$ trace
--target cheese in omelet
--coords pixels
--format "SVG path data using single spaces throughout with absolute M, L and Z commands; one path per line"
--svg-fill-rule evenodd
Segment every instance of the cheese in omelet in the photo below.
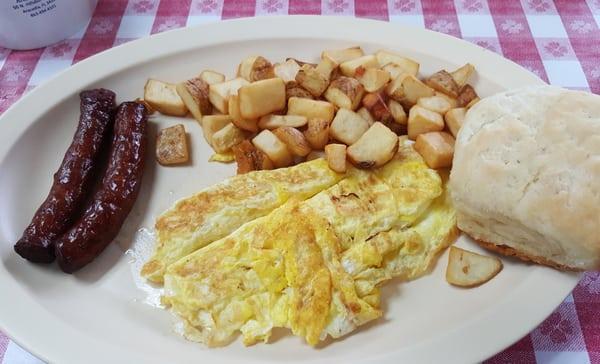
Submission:
M 445 196 L 443 182 L 437 172 L 428 168 L 411 146 L 403 145 L 394 160 L 374 171 L 351 170 L 342 181 L 306 200 L 292 199 L 267 215 L 245 224 L 230 234 L 182 258 L 166 269 L 163 303 L 182 320 L 185 338 L 212 346 L 228 345 L 240 332 L 245 345 L 268 341 L 273 327 L 286 327 L 313 346 L 328 336 L 338 338 L 381 316 L 379 286 L 393 277 L 415 278 L 431 265 L 439 251 L 452 242 L 456 230 L 454 213 Z
M 165 269 L 168 265 L 204 246 L 227 235 L 245 223 L 266 215 L 283 204 L 292 196 L 298 199 L 306 199 L 337 183 L 344 175 L 336 173 L 329 169 L 326 160 L 318 159 L 287 168 L 253 172 L 233 177 L 206 189 L 190 197 L 181 200 L 157 219 L 155 226 L 157 240 L 154 254 L 143 267 L 141 275 L 156 283 L 162 282 Z

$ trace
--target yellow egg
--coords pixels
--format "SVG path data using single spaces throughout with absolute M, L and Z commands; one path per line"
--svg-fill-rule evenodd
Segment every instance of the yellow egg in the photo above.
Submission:
M 290 199 L 268 214 L 246 223 L 230 234 L 203 247 L 169 265 L 164 276 L 165 290 L 162 302 L 182 320 L 186 338 L 212 346 L 228 345 L 240 331 L 245 345 L 268 341 L 273 327 L 285 327 L 314 346 L 327 336 L 338 338 L 381 316 L 379 286 L 394 277 L 413 279 L 426 272 L 442 249 L 452 242 L 457 233 L 454 212 L 446 197 L 443 180 L 437 172 L 428 168 L 410 146 L 403 145 L 393 161 L 375 171 L 349 170 L 345 179 L 307 199 L 307 194 Z

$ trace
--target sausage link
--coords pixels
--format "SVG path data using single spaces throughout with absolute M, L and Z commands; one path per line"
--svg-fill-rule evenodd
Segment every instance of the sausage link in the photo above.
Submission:
M 36 263 L 51 263 L 54 259 L 54 240 L 67 230 L 75 220 L 92 188 L 94 177 L 99 167 L 100 152 L 110 143 L 110 132 L 113 122 L 113 114 L 115 106 L 115 95 L 111 90 L 97 89 L 80 92 L 80 120 L 71 144 L 66 153 L 58 170 L 54 175 L 54 181 L 48 196 L 38 209 L 19 241 L 14 246 L 15 251 L 24 258 Z
M 144 166 L 144 158 L 147 141 L 147 124 L 148 112 L 144 105 L 134 102 L 125 102 L 119 106 L 115 119 L 114 133 L 110 151 L 109 163 L 102 179 L 102 183 L 83 214 L 71 228 L 62 236 L 58 240 L 55 247 L 55 252 L 59 266 L 64 272 L 71 273 L 83 267 L 97 257 L 116 236 L 134 204 L 140 188 Z

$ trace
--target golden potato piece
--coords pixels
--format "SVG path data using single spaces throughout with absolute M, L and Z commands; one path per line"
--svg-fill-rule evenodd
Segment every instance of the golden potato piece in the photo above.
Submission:
M 353 164 L 360 168 L 371 168 L 381 166 L 391 160 L 396 152 L 398 147 L 398 136 L 390 129 L 380 122 L 375 122 L 358 140 L 358 141 L 347 148 L 347 156 Z
M 231 148 L 233 152 L 237 166 L 237 174 L 242 174 L 257 170 L 273 169 L 273 164 L 267 156 L 262 151 L 258 149 L 248 140 L 245 140 Z
M 320 72 L 314 67 L 308 65 L 304 65 L 298 72 L 295 79 L 298 84 L 303 88 L 308 91 L 311 95 L 315 97 L 319 97 L 327 88 L 329 84 L 329 74 L 326 75 Z
M 434 90 L 415 77 L 411 75 L 407 76 L 409 77 L 404 77 L 402 81 L 402 87 L 404 95 L 402 99 L 398 100 L 405 106 L 410 107 L 416 104 L 419 98 L 433 96 L 435 92 Z
M 326 50 L 322 52 L 321 57 L 323 59 L 328 58 L 338 64 L 356 59 L 364 56 L 364 52 L 360 47 L 356 46 L 357 47 L 352 47 L 344 49 L 334 50 Z
M 175 84 L 168 83 L 153 79 L 148 79 L 144 88 L 144 100 L 154 109 L 165 115 L 182 116 L 186 116 L 188 109 L 177 92 Z
M 229 99 L 228 106 L 229 115 L 231 118 L 234 125 L 243 130 L 246 130 L 252 132 L 258 132 L 258 121 L 255 119 L 250 120 L 242 117 L 239 108 L 239 95 L 231 95 Z
M 444 129 L 444 122 L 441 115 L 433 111 L 429 110 L 415 104 L 409 111 L 408 124 L 408 137 L 413 140 L 415 140 L 419 134 L 435 131 L 440 131 Z
M 418 135 L 415 143 L 414 148 L 423 158 L 429 167 L 434 169 L 450 167 L 452 164 L 455 140 L 451 135 L 445 132 L 431 132 Z
M 469 105 L 472 101 L 479 98 L 473 87 L 468 84 L 461 88 L 460 93 L 458 96 L 458 104 L 461 106 L 465 106 Z
M 199 77 L 177 84 L 176 89 L 177 92 L 183 101 L 187 108 L 192 114 L 197 121 L 201 121 L 202 116 L 211 113 L 212 107 L 209 98 L 209 84 Z
M 289 98 L 294 97 L 313 99 L 313 98 L 312 94 L 303 88 L 295 81 L 291 81 L 286 83 L 286 98 L 289 102 Z
M 369 93 L 364 96 L 362 102 L 363 106 L 369 111 L 372 116 L 376 121 L 380 121 L 384 123 L 388 123 L 393 121 L 393 117 L 383 97 L 380 93 Z
M 296 115 L 276 115 L 272 114 L 270 115 L 266 115 L 260 118 L 258 125 L 260 129 L 273 129 L 284 126 L 295 127 L 301 127 L 307 124 L 308 119 L 304 116 Z
M 324 97 L 333 104 L 340 108 L 355 110 L 359 105 L 364 93 L 364 87 L 356 79 L 342 76 L 331 82 L 325 93 Z
M 405 72 L 410 74 L 414 76 L 417 76 L 419 69 L 419 63 L 415 61 L 405 57 L 403 57 L 395 53 L 383 50 L 381 50 L 377 52 L 376 51 L 375 56 L 380 66 L 383 67 L 391 63 L 401 67 Z
M 451 103 L 445 98 L 438 96 L 431 96 L 427 97 L 422 97 L 417 101 L 417 105 L 421 106 L 429 110 L 434 111 L 443 115 L 452 108 Z
M 361 67 L 364 69 L 373 68 L 378 68 L 379 64 L 375 56 L 371 55 L 367 55 L 361 57 L 344 62 L 340 64 L 340 69 L 343 75 L 347 77 L 354 77 L 358 68 Z
M 279 78 L 272 78 L 254 82 L 250 84 L 241 87 L 238 92 L 239 98 L 239 106 L 242 117 L 246 119 L 255 119 L 260 117 L 285 108 L 286 104 L 286 90 L 284 81 Z
M 346 144 L 350 145 L 357 141 L 369 128 L 369 123 L 359 115 L 350 110 L 344 109 L 340 109 L 337 113 L 333 121 L 330 126 L 329 131 L 330 136 L 337 140 Z
M 387 72 L 390 76 L 390 80 L 394 80 L 395 79 L 399 76 L 403 74 L 409 74 L 406 69 L 394 63 L 389 63 L 380 68 Z
M 204 136 L 209 145 L 213 146 L 212 139 L 214 134 L 232 122 L 231 116 L 227 115 L 207 115 L 202 117 L 202 127 Z
M 156 160 L 162 165 L 169 165 L 185 163 L 189 161 L 189 154 L 186 134 L 184 126 L 181 124 L 177 124 L 177 125 L 163 129 L 158 132 L 156 144 Z
M 407 125 L 407 119 L 408 121 L 407 115 L 402 105 L 398 102 L 394 100 L 390 99 L 389 101 L 388 99 L 388 109 L 389 109 L 393 119 L 395 123 L 402 125 Z
M 327 121 L 328 123 L 332 121 L 334 116 L 335 110 L 334 105 L 329 102 L 296 97 L 291 97 L 288 101 L 288 106 L 287 115 L 298 115 L 306 117 L 308 120 L 313 119 L 322 119 Z
M 289 59 L 283 63 L 279 63 L 274 66 L 274 70 L 275 76 L 281 78 L 286 84 L 293 81 L 295 82 L 296 76 L 300 68 L 300 67 L 296 61 L 292 59 Z
M 324 147 L 325 156 L 330 169 L 338 173 L 345 173 L 347 168 L 346 165 L 346 154 L 347 146 L 344 144 L 329 144 Z
M 274 133 L 269 130 L 263 130 L 251 140 L 254 146 L 266 154 L 269 159 L 273 162 L 274 166 L 278 168 L 282 167 L 286 167 L 292 164 L 293 157 L 287 147 Z
M 324 95 L 326 99 L 338 107 L 347 109 L 354 110 L 360 105 L 360 102 L 364 94 L 364 88 L 357 79 L 342 76 L 331 82 Z
M 313 148 L 319 150 L 324 148 L 327 143 L 329 139 L 329 134 L 330 122 L 324 119 L 319 119 L 316 118 L 312 119 L 308 119 L 308 123 L 307 128 L 304 132 L 304 136 L 312 147 Z
M 303 133 L 297 129 L 292 127 L 287 126 L 283 126 L 273 130 L 273 132 L 281 141 L 285 143 L 288 148 L 294 155 L 304 157 L 310 153 L 312 149 L 311 148 Z
M 240 88 L 245 85 L 249 85 L 248 81 L 242 78 L 237 78 L 235 79 L 219 83 L 209 85 L 209 99 L 212 105 L 219 111 L 224 114 L 227 114 L 228 110 L 228 102 L 231 94 L 237 94 Z
M 209 70 L 205 70 L 200 73 L 199 78 L 201 79 L 209 85 L 225 82 L 226 78 L 223 74 L 213 71 Z
M 274 68 L 272 64 L 265 58 L 261 56 L 251 56 L 242 61 L 238 67 L 238 76 L 243 78 L 250 82 L 253 82 L 266 79 L 273 78 L 275 77 Z
M 459 91 L 459 87 L 451 75 L 445 70 L 441 70 L 426 79 L 425 83 L 432 88 L 454 98 L 458 97 Z
M 357 78 L 367 92 L 376 92 L 382 89 L 390 80 L 390 73 L 384 70 L 380 69 L 372 68 L 367 69 L 359 76 Z
M 485 256 L 453 246 L 450 246 L 448 262 L 446 273 L 446 279 L 449 284 L 468 288 L 478 286 L 489 281 L 494 277 L 502 270 L 503 266 L 502 262 L 497 257 Z
M 371 126 L 375 121 L 375 120 L 369 111 L 364 107 L 359 108 L 356 113 L 360 115 L 361 117 L 367 121 L 369 126 Z
M 214 150 L 218 153 L 224 153 L 230 151 L 232 147 L 238 144 L 243 141 L 246 137 L 245 133 L 240 129 L 233 124 L 234 123 L 229 123 L 221 129 L 214 133 L 212 137 L 212 146 Z
M 441 97 L 445 99 L 451 106 L 451 108 L 455 108 L 458 107 L 458 100 L 455 98 L 453 98 L 441 92 L 437 91 L 436 90 L 434 96 Z
M 456 138 L 458 132 L 462 126 L 466 115 L 466 108 L 455 108 L 450 110 L 444 115 L 445 123 L 452 135 Z
M 452 77 L 458 86 L 460 88 L 467 84 L 468 81 L 475 69 L 475 68 L 472 64 L 468 63 L 454 71 L 450 73 Z

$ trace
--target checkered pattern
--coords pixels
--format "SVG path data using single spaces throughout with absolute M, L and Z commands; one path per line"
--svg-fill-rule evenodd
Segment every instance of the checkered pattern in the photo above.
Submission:
M 75 63 L 110 47 L 150 34 L 181 27 L 232 18 L 292 14 L 317 14 L 364 17 L 424 27 L 465 39 L 515 61 L 552 84 L 600 93 L 600 0 L 420 0 L 159 0 L 100 0 L 92 19 L 81 32 L 62 42 L 42 49 L 19 52 L 0 48 L 0 114 L 22 95 L 51 76 Z M 512 346 L 488 361 L 490 363 L 600 363 L 600 273 L 587 273 L 572 294 L 535 330 Z M 0 333 L 0 362 L 7 364 L 40 362 Z

